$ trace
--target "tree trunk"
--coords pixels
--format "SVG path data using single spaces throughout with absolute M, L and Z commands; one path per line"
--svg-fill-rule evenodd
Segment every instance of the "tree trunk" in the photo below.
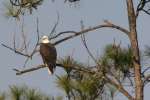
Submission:
M 141 70 L 140 57 L 139 52 L 138 41 L 137 37 L 136 24 L 136 18 L 134 10 L 133 1 L 131 0 L 126 0 L 127 2 L 128 19 L 129 23 L 130 32 L 129 36 L 131 44 L 133 55 L 133 61 L 135 76 L 135 80 L 134 78 L 135 82 L 135 100 L 143 100 L 143 87 L 142 83 L 143 84 L 141 76 Z

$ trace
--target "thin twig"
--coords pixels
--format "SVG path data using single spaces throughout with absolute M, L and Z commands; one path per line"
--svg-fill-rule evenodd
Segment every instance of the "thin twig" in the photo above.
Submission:
M 10 47 L 4 44 L 0 44 L 3 46 L 11 50 L 12 51 L 13 51 L 18 54 L 26 57 L 31 57 L 29 56 L 31 55 L 25 54 L 21 52 L 16 49 Z
M 144 73 L 150 69 L 150 67 L 148 67 L 145 69 L 144 70 L 142 73 L 144 76 Z
M 51 39 L 52 33 L 53 35 L 59 23 L 59 13 L 57 13 L 57 20 L 52 30 L 49 35 L 49 39 L 50 37 Z
M 143 82 L 144 84 L 145 87 L 146 85 L 146 84 L 150 82 L 150 74 L 149 74 L 147 75 L 146 75 Z
M 85 39 L 85 35 L 83 33 L 81 36 L 82 44 L 83 42 L 85 49 L 86 47 L 86 50 L 90 56 L 94 61 L 97 65 L 99 65 L 98 61 L 96 59 L 90 51 L 88 47 Z

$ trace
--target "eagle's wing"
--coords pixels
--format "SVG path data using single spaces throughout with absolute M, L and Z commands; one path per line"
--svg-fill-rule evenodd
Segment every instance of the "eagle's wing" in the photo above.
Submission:
M 41 45 L 40 46 L 40 53 L 42 57 L 44 64 L 46 64 L 49 69 L 52 74 L 54 69 L 55 69 L 56 65 L 57 54 L 56 49 L 52 44 L 43 44 Z

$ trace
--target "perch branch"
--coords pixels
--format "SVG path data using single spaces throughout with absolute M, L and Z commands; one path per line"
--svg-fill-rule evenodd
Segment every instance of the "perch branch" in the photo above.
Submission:
M 28 69 L 22 70 L 20 70 L 15 68 L 12 70 L 16 71 L 16 75 L 20 75 L 30 72 L 38 70 L 42 68 L 45 68 L 45 65 L 39 65 Z M 72 70 L 77 70 L 83 72 L 89 73 L 93 74 L 95 72 L 87 68 L 82 68 L 75 66 L 69 66 L 69 68 L 74 69 Z M 68 66 L 65 66 L 61 64 L 56 64 L 57 68 L 58 67 L 64 68 Z

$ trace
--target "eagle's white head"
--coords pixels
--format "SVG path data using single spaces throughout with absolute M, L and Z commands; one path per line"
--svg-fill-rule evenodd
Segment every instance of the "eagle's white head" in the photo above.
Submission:
M 40 43 L 50 43 L 49 37 L 45 35 L 43 36 L 42 36 L 41 40 L 40 38 Z

